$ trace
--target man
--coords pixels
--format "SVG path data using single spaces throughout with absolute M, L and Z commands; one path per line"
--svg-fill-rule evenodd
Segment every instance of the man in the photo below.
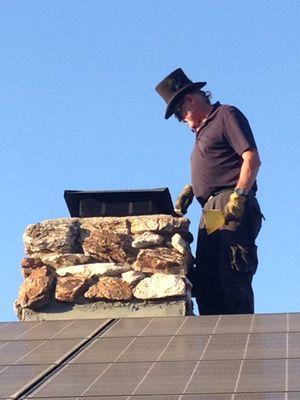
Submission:
M 168 104 L 164 118 L 168 119 L 173 113 L 177 119 L 187 124 L 195 135 L 195 145 L 191 155 L 191 185 L 186 186 L 176 202 L 175 211 L 180 215 L 184 215 L 194 195 L 203 207 L 203 212 L 200 222 L 196 253 L 196 268 L 188 274 L 193 284 L 200 315 L 254 313 L 254 299 L 252 287 L 252 279 L 257 267 L 257 249 L 255 241 L 261 226 L 262 214 L 255 196 L 257 189 L 256 178 L 260 165 L 260 159 L 252 132 L 246 117 L 235 107 L 218 103 L 211 104 L 208 93 L 201 90 L 207 82 L 192 82 L 179 67 L 157 85 L 156 90 Z M 210 210 L 220 210 L 225 219 L 217 230 L 210 230 L 207 216 Z

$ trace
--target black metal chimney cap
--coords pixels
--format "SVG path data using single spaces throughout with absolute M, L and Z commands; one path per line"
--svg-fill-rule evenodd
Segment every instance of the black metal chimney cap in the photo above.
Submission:
M 165 214 L 174 215 L 174 209 L 170 193 L 168 188 L 157 188 L 159 189 L 108 191 L 91 191 L 69 190 L 65 190 L 64 197 L 71 217 L 85 217 L 108 216 L 121 216 L 140 215 Z

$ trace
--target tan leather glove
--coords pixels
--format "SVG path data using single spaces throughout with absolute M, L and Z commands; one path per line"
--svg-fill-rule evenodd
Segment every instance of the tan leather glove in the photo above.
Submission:
M 192 187 L 193 186 L 189 184 L 184 187 L 182 191 L 179 195 L 175 203 L 175 207 L 174 210 L 177 215 L 182 216 L 186 214 L 188 208 L 192 202 L 193 200 L 194 195 Z
M 245 196 L 239 195 L 235 193 L 232 193 L 226 206 L 225 207 L 225 219 L 226 221 L 233 220 L 240 220 L 242 217 L 244 213 L 246 198 Z

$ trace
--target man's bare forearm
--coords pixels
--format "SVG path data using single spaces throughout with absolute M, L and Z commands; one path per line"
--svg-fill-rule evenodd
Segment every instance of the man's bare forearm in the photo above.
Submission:
M 252 187 L 255 181 L 261 163 L 257 149 L 251 149 L 246 151 L 242 154 L 243 162 L 240 173 L 239 179 L 236 186 L 238 188 L 242 188 L 248 193 Z

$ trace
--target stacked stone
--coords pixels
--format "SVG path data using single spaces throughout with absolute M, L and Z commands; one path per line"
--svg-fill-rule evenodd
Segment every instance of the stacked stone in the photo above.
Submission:
M 190 248 L 192 236 L 189 232 L 189 221 L 185 218 L 178 218 L 168 215 L 147 215 L 135 217 L 104 217 L 82 218 L 65 218 L 45 221 L 27 227 L 24 234 L 24 241 L 26 256 L 22 261 L 22 273 L 25 279 L 20 289 L 19 296 L 15 303 L 16 312 L 20 319 L 24 319 L 24 309 L 40 310 L 49 303 L 56 302 L 79 304 L 102 301 L 111 302 L 124 302 L 155 301 L 159 299 L 189 298 L 190 285 L 185 276 L 192 258 Z

